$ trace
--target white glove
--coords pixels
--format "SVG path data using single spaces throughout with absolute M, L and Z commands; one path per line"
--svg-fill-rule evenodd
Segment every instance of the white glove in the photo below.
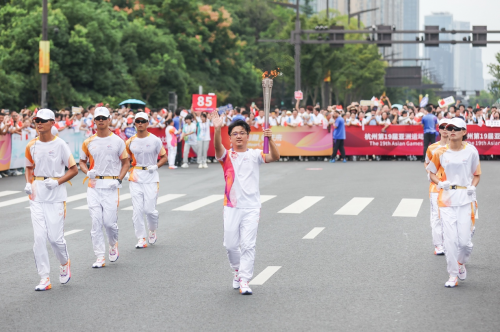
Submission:
M 26 183 L 26 185 L 24 189 L 25 193 L 29 195 L 33 194 L 32 193 L 32 187 L 31 183 Z
M 59 185 L 58 181 L 54 179 L 49 178 L 43 181 L 47 189 L 52 190 L 58 186 L 60 186 Z
M 158 166 L 156 165 L 150 165 L 152 166 L 148 166 L 147 169 L 149 172 L 150 173 L 152 173 L 158 169 Z
M 109 189 L 115 190 L 116 188 L 117 190 L 120 184 L 118 180 L 112 180 L 112 181 L 109 186 Z
M 95 179 L 96 175 L 96 171 L 93 169 L 91 170 L 89 170 L 86 175 L 88 175 L 86 176 L 90 179 Z
M 130 175 L 130 174 L 131 173 L 127 172 L 123 180 L 128 180 Z
M 472 185 L 470 186 L 468 186 L 467 189 L 467 194 L 469 195 L 473 195 L 476 191 L 476 187 Z
M 448 181 L 442 181 L 444 182 L 439 182 L 437 187 L 440 189 L 449 190 L 450 188 L 450 182 Z

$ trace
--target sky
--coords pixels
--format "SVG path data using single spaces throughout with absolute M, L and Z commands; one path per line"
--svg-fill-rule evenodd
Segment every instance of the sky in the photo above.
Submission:
M 455 21 L 467 21 L 471 23 L 471 30 L 473 25 L 486 25 L 489 30 L 500 30 L 500 20 L 498 16 L 500 12 L 500 0 L 420 0 L 420 24 L 423 31 L 424 24 L 424 17 L 430 15 L 434 12 L 448 12 L 452 14 Z M 495 54 L 500 52 L 500 44 L 488 44 L 488 47 L 482 47 L 483 74 L 485 80 L 493 78 L 488 72 L 487 64 L 495 62 Z M 488 40 L 500 40 L 500 34 L 488 34 Z

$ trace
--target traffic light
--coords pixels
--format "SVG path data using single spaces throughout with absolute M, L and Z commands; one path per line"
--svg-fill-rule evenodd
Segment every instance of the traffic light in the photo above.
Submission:
M 425 38 L 424 45 L 427 47 L 439 47 L 439 43 L 427 43 L 430 42 L 435 42 L 435 41 L 439 42 L 439 26 L 427 26 L 426 24 L 425 29 Z
M 392 45 L 392 34 L 390 33 L 382 33 L 385 31 L 390 31 L 392 30 L 392 26 L 388 25 L 378 25 L 377 28 L 377 46 L 382 47 L 391 47 Z
M 486 47 L 487 45 L 487 35 L 486 30 L 487 32 L 487 26 L 473 26 L 473 33 L 472 46 L 475 47 Z
M 169 95 L 168 109 L 175 112 L 175 109 L 176 111 L 178 105 L 177 104 L 177 93 L 176 95 L 175 91 L 171 91 L 170 90 Z
M 467 92 L 466 91 L 462 91 L 462 96 L 466 96 L 467 94 Z
M 342 32 L 338 32 L 340 33 L 333 33 L 329 35 L 330 40 L 340 41 L 344 41 L 344 33 Z M 330 30 L 344 30 L 344 26 L 340 26 L 332 25 L 331 27 L 330 25 Z M 343 44 L 330 44 L 330 47 L 335 48 L 343 47 L 345 45 Z

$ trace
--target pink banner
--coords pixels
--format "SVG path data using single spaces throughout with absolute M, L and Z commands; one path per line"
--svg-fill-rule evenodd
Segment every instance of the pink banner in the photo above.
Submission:
M 9 169 L 10 167 L 11 153 L 12 146 L 11 137 L 10 133 L 5 135 L 0 135 L 0 171 L 4 171 Z

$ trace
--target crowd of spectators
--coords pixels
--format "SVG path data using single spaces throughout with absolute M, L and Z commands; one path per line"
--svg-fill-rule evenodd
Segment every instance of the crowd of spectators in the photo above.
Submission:
M 389 97 L 383 96 L 376 100 L 354 102 L 346 107 L 339 105 L 334 105 L 326 107 L 314 106 L 300 106 L 298 101 L 293 109 L 279 108 L 271 109 L 269 122 L 271 126 L 285 126 L 293 128 L 318 126 L 326 130 L 330 130 L 335 121 L 334 112 L 338 113 L 344 120 L 345 126 L 379 126 L 381 132 L 385 132 L 390 125 L 421 125 L 421 118 L 432 111 L 439 119 L 444 118 L 461 117 L 469 124 L 481 124 L 488 120 L 500 120 L 500 114 L 497 107 L 475 108 L 458 103 L 451 106 L 441 107 L 430 104 L 425 107 L 419 107 L 410 102 L 403 105 L 392 105 Z M 175 127 L 178 131 L 178 141 L 183 140 L 187 136 L 183 128 L 186 122 L 192 122 L 197 128 L 211 126 L 211 114 L 207 113 L 192 112 L 188 109 L 167 110 L 166 108 L 161 109 L 137 108 L 133 109 L 129 107 L 113 108 L 102 103 L 85 107 L 74 107 L 55 111 L 56 119 L 55 128 L 60 132 L 67 130 L 72 130 L 76 132 L 83 131 L 87 137 L 94 133 L 93 113 L 96 107 L 105 106 L 111 111 L 111 130 L 125 139 L 126 128 L 134 128 L 134 117 L 137 112 L 144 111 L 150 115 L 150 123 L 148 127 L 166 129 L 168 119 L 172 119 Z M 34 112 L 26 108 L 18 111 L 0 110 L 0 135 L 10 134 L 32 139 L 36 134 L 33 121 Z M 256 129 L 264 125 L 264 112 L 253 103 L 250 107 L 237 107 L 219 112 L 226 126 L 238 119 L 244 120 Z M 180 151 L 177 155 L 176 165 L 181 166 L 194 160 L 188 159 L 186 154 Z M 12 170 L 0 174 L 5 176 L 19 174 L 18 170 Z M 194 141 L 191 136 L 190 142 L 195 153 L 200 152 L 194 148 Z M 206 150 L 207 143 L 200 143 L 202 150 Z M 196 125 L 204 122 L 203 126 Z M 201 153 L 206 156 L 206 151 Z

